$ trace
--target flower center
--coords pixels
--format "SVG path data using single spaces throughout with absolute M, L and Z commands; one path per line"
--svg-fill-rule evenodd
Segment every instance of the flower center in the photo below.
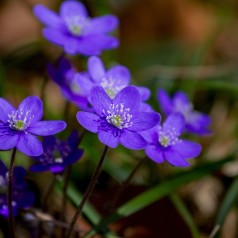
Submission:
M 113 99 L 119 91 L 123 89 L 126 86 L 122 85 L 121 86 L 121 81 L 118 79 L 116 80 L 110 77 L 104 77 L 102 80 L 101 85 L 104 89 L 105 91 L 111 99 Z
M 73 16 L 71 17 L 66 20 L 66 24 L 68 29 L 71 34 L 75 36 L 79 36 L 83 34 L 84 33 L 84 29 L 87 24 L 88 24 L 88 20 L 86 18 L 79 16 Z
M 163 130 L 162 126 L 161 128 L 160 126 L 159 133 L 159 139 L 158 139 L 161 146 L 166 147 L 177 144 L 178 143 L 181 141 L 178 137 L 178 133 L 176 132 L 175 128 L 170 128 L 166 130 Z
M 131 121 L 132 115 L 128 112 L 130 112 L 130 108 L 124 108 L 124 104 L 120 103 L 122 104 L 111 104 L 110 106 L 110 110 L 104 111 L 103 112 L 106 116 L 106 118 L 107 122 L 111 124 L 120 129 L 131 127 L 133 123 Z
M 34 115 L 30 115 L 30 111 L 29 110 L 25 112 L 25 114 L 24 115 L 23 110 L 15 110 L 17 111 L 13 111 L 11 115 L 10 113 L 8 116 L 9 120 L 8 118 L 9 127 L 12 129 L 18 130 L 20 131 L 24 130 L 29 126 L 31 121 L 34 117 Z

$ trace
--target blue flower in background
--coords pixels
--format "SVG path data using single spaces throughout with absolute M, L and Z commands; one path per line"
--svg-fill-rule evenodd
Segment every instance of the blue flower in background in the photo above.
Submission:
M 37 162 L 31 166 L 30 169 L 31 172 L 36 172 L 51 171 L 51 172 L 56 174 L 58 173 L 62 173 L 66 168 L 68 166 L 74 163 L 79 160 L 82 156 L 83 152 L 83 150 L 77 148 L 79 138 L 78 134 L 75 130 L 69 137 L 66 141 L 62 141 L 53 136 L 44 137 L 43 142 L 44 153 L 42 155 L 35 157 L 31 157 Z
M 26 172 L 24 168 L 20 166 L 16 166 L 14 169 L 13 174 L 13 182 L 12 201 L 13 215 L 16 216 L 18 212 L 19 208 L 20 209 L 28 208 L 32 206 L 34 202 L 34 194 L 28 190 L 27 184 L 25 180 Z M 0 159 L 0 214 L 5 217 L 8 217 L 8 201 L 7 197 L 8 175 L 8 170 L 2 161 Z
M 101 142 L 110 147 L 115 148 L 120 143 L 127 148 L 136 150 L 143 149 L 147 143 L 138 132 L 152 128 L 160 122 L 160 114 L 153 112 L 141 112 L 140 107 L 141 101 L 139 91 L 133 86 L 124 87 L 112 100 L 101 86 L 97 86 L 92 89 L 90 99 L 95 113 L 81 111 L 77 113 L 77 118 L 79 123 L 88 130 L 94 133 L 98 133 L 98 137 Z
M 43 111 L 42 101 L 38 97 L 34 96 L 29 96 L 23 100 L 17 109 L 16 109 L 4 99 L 0 97 L 0 150 L 7 150 L 11 149 L 15 147 L 20 151 L 25 154 L 31 156 L 37 156 L 43 153 L 43 148 L 41 142 L 35 136 L 46 136 L 55 134 L 65 129 L 66 125 L 65 121 L 40 121 L 42 117 Z
M 70 0 L 72 1 L 65 1 L 61 4 L 60 8 L 59 15 L 40 4 L 34 7 L 34 13 L 41 22 L 47 26 L 43 30 L 43 34 L 47 40 L 51 42 L 64 48 L 64 50 L 66 53 L 74 55 L 79 53 L 85 55 L 96 55 L 100 54 L 102 50 L 106 50 L 118 47 L 118 40 L 114 37 L 107 35 L 107 34 L 115 29 L 118 25 L 118 18 L 112 15 L 108 15 L 92 18 L 89 17 L 86 9 L 84 5 L 80 2 Z
M 145 153 L 149 158 L 158 163 L 162 163 L 162 162 L 166 161 L 172 165 L 180 167 L 184 167 L 189 166 L 187 159 L 193 158 L 199 155 L 201 151 L 201 147 L 198 143 L 192 142 L 185 140 L 179 138 L 184 128 L 184 117 L 179 113 L 175 113 L 169 115 L 162 126 L 159 125 L 149 130 L 140 133 L 148 143 L 145 149 Z
M 50 77 L 60 88 L 63 95 L 67 100 L 73 103 L 81 109 L 84 110 L 90 110 L 90 106 L 87 98 L 89 89 L 88 88 L 89 86 L 91 90 L 92 84 L 91 80 L 86 77 L 82 77 L 80 76 L 84 74 L 80 74 L 79 76 L 69 60 L 65 58 L 60 58 L 56 67 L 50 64 L 48 65 L 47 70 Z
M 211 120 L 209 116 L 203 113 L 194 110 L 192 104 L 189 100 L 186 94 L 180 91 L 179 91 L 174 95 L 172 99 L 169 96 L 165 90 L 161 89 L 159 89 L 157 93 L 157 98 L 159 105 L 160 103 L 161 108 L 167 116 L 172 113 L 177 112 L 181 113 L 183 116 L 185 120 L 185 130 L 189 132 L 201 135 L 209 134 L 211 132 L 208 128 L 211 123 Z

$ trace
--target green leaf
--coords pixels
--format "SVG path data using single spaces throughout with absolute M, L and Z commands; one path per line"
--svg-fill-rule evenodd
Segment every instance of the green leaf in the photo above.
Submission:
M 218 232 L 223 224 L 227 215 L 229 212 L 234 203 L 237 202 L 238 196 L 238 178 L 236 178 L 233 182 L 228 190 L 224 199 L 219 210 L 216 220 L 215 226 L 211 235 L 209 236 L 212 237 L 218 237 Z
M 177 209 L 180 214 L 190 229 L 191 233 L 193 238 L 197 238 L 201 237 L 200 235 L 197 227 L 192 216 L 182 200 L 176 193 L 172 193 L 170 196 L 170 200 L 172 201 L 174 205 Z
M 183 185 L 200 178 L 209 174 L 218 169 L 223 165 L 228 162 L 234 158 L 230 158 L 222 160 L 215 162 L 206 164 L 202 166 L 197 167 L 187 172 L 182 173 L 167 181 L 161 183 L 144 192 L 136 197 L 130 200 L 118 208 L 114 213 L 107 217 L 97 226 L 87 234 L 83 237 L 89 237 L 93 234 L 98 230 L 102 230 L 103 229 L 113 222 L 117 221 L 121 218 L 126 217 L 142 209 L 160 199 L 175 191 L 175 190 Z

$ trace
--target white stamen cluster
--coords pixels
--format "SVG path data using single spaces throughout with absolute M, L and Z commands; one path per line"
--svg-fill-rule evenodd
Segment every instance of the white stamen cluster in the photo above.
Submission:
M 17 111 L 12 111 L 12 114 L 8 114 L 8 118 L 9 127 L 13 129 L 21 131 L 24 130 L 30 125 L 31 121 L 34 117 L 34 115 L 31 115 L 31 111 L 29 110 L 24 113 L 23 110 L 15 110 Z
M 120 103 L 121 104 L 111 104 L 110 106 L 110 110 L 104 111 L 103 112 L 106 116 L 106 120 L 111 124 L 120 129 L 132 127 L 133 122 L 130 121 L 132 117 L 132 115 L 128 112 L 130 112 L 130 108 L 126 108 L 125 109 L 124 104 Z
M 166 147 L 177 144 L 178 143 L 182 141 L 177 137 L 179 136 L 175 129 L 175 128 L 172 127 L 167 130 L 166 131 L 161 128 L 163 127 L 160 127 L 159 130 L 159 143 L 164 147 Z
M 193 105 L 192 103 L 186 104 L 185 104 L 180 101 L 176 101 L 175 104 L 176 111 L 182 113 L 185 118 L 186 121 L 188 121 L 190 117 L 192 112 L 193 112 Z
M 116 80 L 110 77 L 104 77 L 102 80 L 101 85 L 104 89 L 110 98 L 113 99 L 119 91 L 123 89 L 125 87 L 120 85 L 120 79 Z
M 75 36 L 79 36 L 83 34 L 83 30 L 88 23 L 89 25 L 89 22 L 87 18 L 80 16 L 76 15 L 72 17 L 71 17 L 67 19 L 66 18 L 66 23 L 67 27 L 70 32 L 71 33 Z

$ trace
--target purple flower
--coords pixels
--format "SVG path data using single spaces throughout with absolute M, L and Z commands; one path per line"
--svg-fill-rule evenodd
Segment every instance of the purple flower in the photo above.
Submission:
M 70 54 L 74 55 L 79 53 L 85 55 L 96 55 L 100 54 L 102 50 L 112 49 L 118 46 L 118 40 L 114 37 L 107 35 L 107 34 L 115 29 L 118 25 L 118 18 L 112 15 L 108 15 L 92 18 L 89 17 L 86 9 L 83 4 L 77 1 L 70 0 L 72 1 L 65 1 L 61 4 L 60 8 L 59 15 L 40 4 L 34 7 L 34 13 L 41 22 L 47 26 L 43 30 L 43 34 L 47 40 L 51 42 L 64 48 L 64 51 Z
M 30 96 L 25 98 L 19 106 L 18 109 L 16 109 L 4 99 L 0 97 L 0 150 L 8 150 L 15 147 L 20 151 L 25 154 L 31 156 L 37 156 L 43 153 L 42 143 L 35 136 L 45 136 L 52 135 L 61 131 L 66 127 L 66 123 L 63 121 L 40 121 L 42 117 L 43 112 L 43 108 L 41 100 L 35 96 Z
M 24 168 L 20 166 L 16 166 L 14 169 L 13 174 L 13 188 L 12 193 L 13 197 L 12 201 L 13 213 L 14 216 L 17 215 L 19 209 L 28 208 L 32 206 L 34 202 L 34 195 L 32 192 L 28 191 L 27 184 L 25 180 L 25 178 L 26 172 Z M 0 161 L 0 214 L 3 216 L 8 217 L 8 203 L 7 197 L 8 175 L 8 170 L 1 160 Z
M 44 153 L 42 155 L 35 157 L 31 157 L 38 162 L 35 163 L 35 164 L 30 167 L 30 171 L 33 172 L 37 172 L 50 171 L 55 174 L 60 173 L 64 171 L 66 167 L 74 163 L 80 159 L 83 153 L 83 150 L 77 148 L 79 137 L 77 132 L 76 131 L 71 134 L 67 140 L 68 141 L 61 141 L 56 138 L 57 137 L 52 136 L 44 137 L 43 142 Z
M 162 127 L 159 125 L 149 130 L 140 133 L 148 143 L 145 149 L 146 155 L 151 159 L 158 163 L 162 163 L 162 162 L 166 161 L 172 165 L 176 166 L 183 167 L 189 166 L 187 159 L 193 158 L 199 155 L 201 150 L 201 146 L 197 143 L 184 140 L 179 138 L 183 130 L 184 126 L 184 117 L 179 113 L 175 113 L 168 116 Z
M 91 102 L 95 113 L 87 112 L 77 112 L 77 118 L 80 124 L 88 130 L 94 133 L 98 133 L 99 140 L 106 145 L 113 148 L 117 147 L 119 143 L 130 149 L 138 150 L 143 148 L 146 146 L 146 142 L 138 132 L 151 128 L 158 124 L 160 120 L 160 116 L 158 113 L 150 112 L 140 112 L 140 103 L 141 101 L 139 91 L 133 86 L 124 87 L 112 100 L 101 86 L 95 86 L 91 92 Z
M 81 78 L 73 67 L 68 59 L 64 58 L 60 58 L 58 64 L 56 68 L 52 65 L 50 63 L 47 68 L 48 73 L 51 79 L 59 86 L 64 97 L 68 100 L 76 105 L 80 108 L 84 110 L 89 110 L 89 103 L 87 98 L 88 88 L 87 88 L 91 81 L 89 80 L 85 82 L 85 79 L 81 80 Z M 90 87 L 91 89 L 91 84 Z
M 192 104 L 189 100 L 186 94 L 180 91 L 176 92 L 172 100 L 164 89 L 159 89 L 157 94 L 157 98 L 160 105 L 165 114 L 168 115 L 172 113 L 177 112 L 181 113 L 184 117 L 185 121 L 185 130 L 189 132 L 201 135 L 208 134 L 211 132 L 208 128 L 211 122 L 210 117 L 207 115 L 194 110 Z

